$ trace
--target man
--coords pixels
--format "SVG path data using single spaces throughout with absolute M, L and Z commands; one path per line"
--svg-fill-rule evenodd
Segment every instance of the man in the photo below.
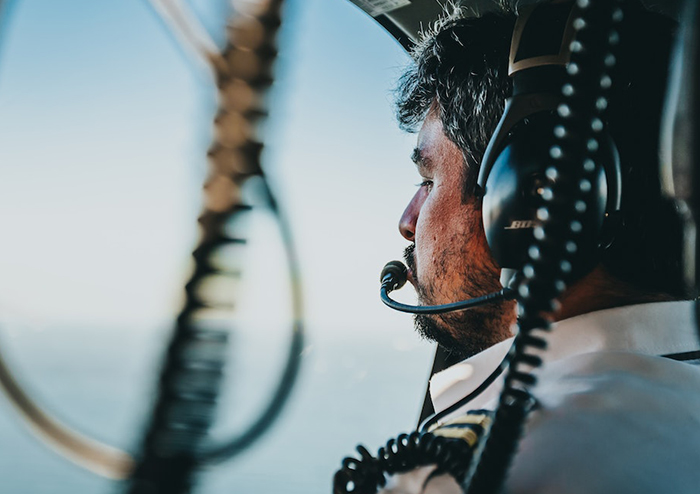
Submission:
M 540 354 L 545 363 L 533 392 L 539 404 L 529 421 L 505 487 L 508 492 L 556 493 L 653 492 L 697 492 L 700 474 L 688 459 L 700 457 L 700 369 L 677 361 L 700 357 L 692 306 L 680 282 L 681 229 L 674 206 L 661 196 L 658 169 L 658 137 L 674 23 L 630 3 L 625 14 L 607 122 L 620 155 L 622 171 L 622 218 L 591 271 L 568 286 L 552 319 L 558 321 L 549 337 L 549 349 Z M 513 16 L 488 14 L 478 19 L 446 18 L 418 46 L 414 54 L 415 64 L 401 79 L 398 94 L 398 117 L 405 130 L 419 131 L 413 158 L 422 180 L 400 220 L 400 232 L 410 243 L 405 255 L 411 280 L 423 304 L 442 304 L 499 291 L 499 270 L 485 239 L 481 215 L 481 197 L 476 186 L 480 163 L 511 89 L 506 66 L 514 20 Z M 415 316 L 416 329 L 448 350 L 469 358 L 435 377 L 431 383 L 431 393 L 438 412 L 479 387 L 506 354 L 516 319 L 515 303 L 505 303 L 436 316 Z M 427 468 L 391 478 L 383 493 L 461 493 L 455 482 Z M 497 382 L 461 410 L 496 407 L 501 384 Z
M 491 258 L 481 223 L 480 199 L 474 192 L 480 161 L 510 92 L 511 80 L 506 76 L 513 18 L 491 14 L 479 19 L 448 20 L 438 27 L 439 33 L 424 40 L 415 53 L 416 63 L 402 78 L 398 97 L 398 116 L 403 129 L 414 130 L 422 124 L 413 157 L 423 182 L 400 220 L 400 233 L 411 242 L 405 255 L 416 288 L 424 304 L 435 304 L 469 298 L 499 290 L 499 268 Z M 623 165 L 623 224 L 595 270 L 566 293 L 557 320 L 600 309 L 649 301 L 680 299 L 685 295 L 678 280 L 679 252 L 673 241 L 679 237 L 670 204 L 660 197 L 658 173 L 658 133 L 671 39 L 671 22 L 665 18 L 634 11 L 627 16 L 638 17 L 623 40 L 616 87 L 624 87 L 611 100 L 610 125 Z M 440 316 L 418 316 L 415 323 L 421 333 L 468 357 L 505 339 L 514 320 L 512 304 Z

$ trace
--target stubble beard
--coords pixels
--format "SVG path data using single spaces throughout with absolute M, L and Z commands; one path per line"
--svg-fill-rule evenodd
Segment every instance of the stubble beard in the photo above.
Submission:
M 414 315 L 414 327 L 421 336 L 437 343 L 451 354 L 461 358 L 468 358 L 488 348 L 510 336 L 509 319 L 507 315 L 511 305 L 500 303 L 493 303 L 472 309 L 437 315 L 428 315 L 420 314 Z M 468 270 L 464 266 L 463 281 L 459 289 L 455 290 L 454 299 L 440 302 L 446 303 L 464 300 L 499 291 L 501 287 L 498 278 L 490 271 L 477 268 Z M 421 305 L 435 305 L 435 285 L 418 278 L 414 252 L 416 244 L 411 244 L 405 249 L 404 258 L 413 275 L 414 285 Z M 446 272 L 445 259 L 441 259 L 445 273 Z

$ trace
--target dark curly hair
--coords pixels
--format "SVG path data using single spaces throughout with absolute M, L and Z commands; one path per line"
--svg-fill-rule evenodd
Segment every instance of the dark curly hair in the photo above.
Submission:
M 666 17 L 646 11 L 635 1 L 629 0 L 620 34 L 621 41 L 608 114 L 609 128 L 621 156 L 623 193 L 622 200 L 623 222 L 611 247 L 602 253 L 602 262 L 607 271 L 630 289 L 659 298 L 683 298 L 687 296 L 681 283 L 682 229 L 674 204 L 662 197 L 659 176 L 659 132 L 665 94 L 668 62 L 677 23 Z M 396 93 L 397 115 L 400 127 L 415 133 L 433 103 L 437 104 L 446 136 L 462 150 L 466 169 L 465 200 L 473 191 L 482 157 L 503 110 L 512 85 L 507 73 L 508 55 L 515 14 L 505 9 L 498 13 L 490 13 L 478 18 L 466 18 L 456 15 L 443 18 L 418 43 L 412 54 L 415 63 L 400 78 Z
M 415 132 L 421 124 L 433 102 L 437 102 L 445 133 L 463 152 L 466 166 L 475 172 L 466 174 L 465 194 L 469 192 L 475 183 L 478 167 L 490 138 L 501 115 L 512 85 L 507 73 L 508 68 L 507 59 L 515 15 L 488 14 L 480 18 L 447 17 L 438 22 L 430 33 L 426 33 L 413 52 L 414 64 L 400 78 L 397 91 L 397 116 L 402 129 Z

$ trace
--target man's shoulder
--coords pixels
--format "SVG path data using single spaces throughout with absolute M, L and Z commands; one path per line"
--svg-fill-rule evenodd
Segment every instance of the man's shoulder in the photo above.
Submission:
M 589 494 L 615 492 L 619 493 L 696 492 L 700 479 L 700 470 L 691 466 L 692 459 L 700 456 L 700 367 L 664 358 L 623 352 L 597 352 L 573 356 L 551 364 L 541 372 L 535 393 L 539 406 L 530 419 L 511 473 L 509 491 L 514 493 L 583 492 Z

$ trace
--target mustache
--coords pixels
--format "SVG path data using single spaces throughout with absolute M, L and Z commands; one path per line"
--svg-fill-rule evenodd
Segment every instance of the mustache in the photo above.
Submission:
M 404 253 L 404 259 L 407 266 L 410 270 L 412 274 L 414 288 L 418 296 L 419 301 L 423 302 L 423 301 L 427 300 L 427 292 L 426 288 L 420 282 L 417 271 L 416 267 L 415 250 L 415 244 L 411 244 L 405 248 Z
M 415 252 L 415 244 L 411 244 L 405 248 L 403 255 L 405 262 L 408 267 L 412 272 L 414 280 L 416 280 L 416 268 L 414 250 Z

